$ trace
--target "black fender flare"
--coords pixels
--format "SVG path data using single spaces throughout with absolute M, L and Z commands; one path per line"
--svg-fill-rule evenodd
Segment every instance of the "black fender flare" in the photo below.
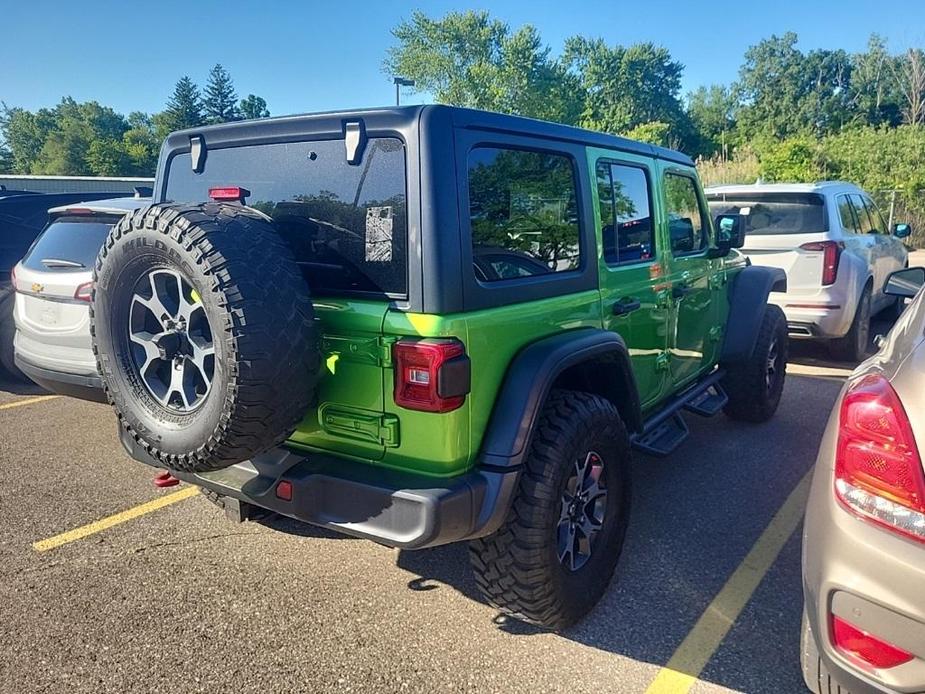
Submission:
M 619 409 L 626 425 L 631 431 L 641 429 L 642 421 L 638 392 L 625 342 L 617 333 L 595 328 L 587 328 L 570 331 L 538 340 L 521 350 L 512 361 L 497 397 L 481 448 L 480 465 L 492 468 L 514 468 L 520 466 L 529 448 L 530 439 L 544 403 L 557 378 L 568 369 L 589 361 L 603 360 L 612 362 L 622 405 Z
M 730 304 L 720 362 L 726 364 L 742 362 L 751 357 L 764 315 L 764 309 L 771 291 L 787 291 L 787 276 L 783 269 L 752 265 L 744 268 L 734 277 L 728 292 Z

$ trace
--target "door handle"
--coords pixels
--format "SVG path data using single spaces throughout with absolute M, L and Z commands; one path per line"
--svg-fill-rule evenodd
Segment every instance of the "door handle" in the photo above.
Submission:
M 672 288 L 672 296 L 677 299 L 684 297 L 692 291 L 692 287 L 682 283 L 678 283 L 680 284 L 675 284 Z
M 626 315 L 641 308 L 641 302 L 637 299 L 630 297 L 626 297 L 613 304 L 612 311 L 614 315 Z

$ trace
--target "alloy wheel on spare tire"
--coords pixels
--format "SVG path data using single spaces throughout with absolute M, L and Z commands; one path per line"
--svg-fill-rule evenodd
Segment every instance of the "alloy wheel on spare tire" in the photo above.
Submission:
M 91 321 L 94 349 L 106 392 L 123 427 L 156 461 L 171 469 L 198 472 L 222 468 L 250 458 L 282 442 L 292 433 L 313 399 L 321 359 L 308 287 L 289 249 L 267 216 L 238 204 L 206 203 L 197 205 L 159 204 L 129 214 L 113 227 L 97 259 Z

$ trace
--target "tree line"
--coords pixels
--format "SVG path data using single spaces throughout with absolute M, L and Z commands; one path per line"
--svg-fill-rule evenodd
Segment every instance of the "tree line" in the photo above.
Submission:
M 153 176 L 162 140 L 172 131 L 209 124 L 270 116 L 265 100 L 253 94 L 239 100 L 231 76 L 221 64 L 216 64 L 211 70 L 203 90 L 186 75 L 179 79 L 162 112 L 151 114 L 135 111 L 125 116 L 95 101 L 79 103 L 70 97 L 65 97 L 53 108 L 43 108 L 33 111 L 0 102 L 0 171 L 19 174 L 120 176 Z

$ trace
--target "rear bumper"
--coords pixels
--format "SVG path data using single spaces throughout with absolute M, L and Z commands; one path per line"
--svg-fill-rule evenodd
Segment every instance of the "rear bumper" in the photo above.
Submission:
M 24 358 L 16 352 L 14 359 L 16 366 L 33 381 L 47 390 L 63 395 L 96 402 L 106 402 L 106 398 L 103 388 L 102 381 L 98 374 L 75 374 L 47 369 L 34 364 Z
M 856 308 L 856 300 L 846 295 L 845 291 L 832 288 L 827 288 L 811 295 L 772 293 L 769 298 L 769 302 L 777 305 L 784 311 L 791 337 L 799 338 L 836 338 L 844 336 L 850 328 Z
M 519 479 L 519 471 L 498 471 L 483 469 L 448 479 L 439 479 L 326 456 L 299 454 L 282 449 L 274 449 L 250 461 L 209 473 L 173 473 L 178 478 L 216 493 L 314 525 L 401 549 L 420 549 L 483 536 L 494 532 L 504 520 Z M 132 457 L 155 467 L 159 466 L 123 434 L 123 444 Z M 291 484 L 291 500 L 280 499 L 277 492 L 280 481 Z
M 925 583 L 925 545 L 900 537 L 856 517 L 840 505 L 834 496 L 833 463 L 835 428 L 831 422 L 822 444 L 807 509 L 803 548 L 803 577 L 806 611 L 820 656 L 834 679 L 846 689 L 856 694 L 867 692 L 925 692 L 925 602 L 922 598 L 922 587 Z M 832 614 L 913 654 L 915 658 L 907 663 L 890 669 L 875 669 L 852 661 L 834 648 L 831 633 Z

